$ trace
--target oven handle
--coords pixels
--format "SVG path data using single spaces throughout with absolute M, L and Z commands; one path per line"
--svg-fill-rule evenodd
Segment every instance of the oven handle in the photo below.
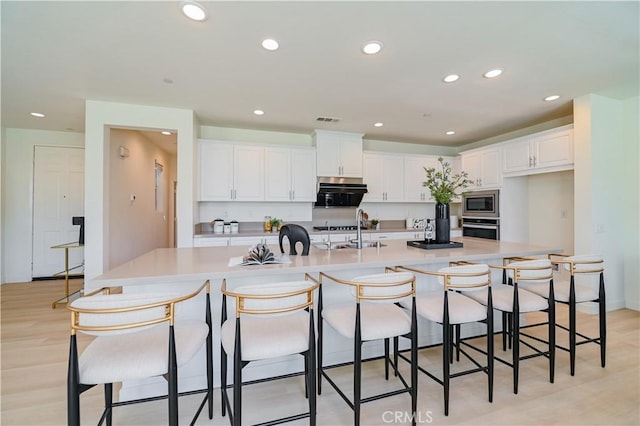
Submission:
M 495 225 L 477 225 L 467 224 L 463 224 L 463 228 L 485 229 L 492 230 L 497 230 L 499 226 Z

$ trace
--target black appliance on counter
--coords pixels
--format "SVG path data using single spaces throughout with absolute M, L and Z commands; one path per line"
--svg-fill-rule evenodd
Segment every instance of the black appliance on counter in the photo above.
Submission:
M 318 179 L 317 194 L 317 199 L 314 207 L 321 207 L 325 208 L 336 207 L 358 207 L 363 198 L 364 194 L 368 192 L 366 184 L 362 183 L 362 179 L 356 178 L 340 178 L 322 177 Z

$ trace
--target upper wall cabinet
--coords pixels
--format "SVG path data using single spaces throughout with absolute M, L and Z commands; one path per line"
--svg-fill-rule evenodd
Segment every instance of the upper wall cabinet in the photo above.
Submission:
M 515 176 L 573 169 L 573 134 L 572 125 L 524 137 L 505 144 L 503 148 L 504 162 L 504 174 L 510 176 Z
M 368 193 L 363 197 L 363 202 L 401 202 L 403 199 L 403 156 L 381 153 L 374 153 L 368 152 L 364 154 L 363 182 L 367 185 Z
M 316 201 L 316 159 L 315 150 L 310 148 L 285 148 L 267 147 L 265 151 L 265 201 Z
M 461 170 L 467 172 L 472 183 L 468 190 L 495 188 L 501 187 L 502 181 L 501 153 L 499 147 L 475 150 L 470 152 L 461 153 Z
M 313 133 L 313 140 L 317 150 L 317 175 L 331 177 L 363 177 L 363 147 L 362 134 L 317 130 Z
M 404 156 L 404 199 L 408 202 L 423 202 L 428 201 L 435 202 L 431 197 L 430 190 L 422 185 L 426 178 L 425 168 L 435 168 L 439 166 L 437 159 L 438 157 L 432 156 L 416 155 Z
M 264 197 L 264 157 L 265 147 L 257 146 L 234 144 L 216 141 L 208 141 L 200 140 L 199 145 L 199 201 L 262 201 Z

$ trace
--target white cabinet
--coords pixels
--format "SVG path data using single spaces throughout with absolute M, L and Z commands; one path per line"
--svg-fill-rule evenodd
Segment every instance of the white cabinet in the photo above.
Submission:
M 199 201 L 260 201 L 264 199 L 264 146 L 239 145 L 213 141 L 199 141 L 199 173 L 200 179 L 199 184 L 200 188 Z
M 363 177 L 363 149 L 362 134 L 316 130 L 313 135 L 314 141 L 317 151 L 317 176 L 340 177 Z
M 502 173 L 500 148 L 490 148 L 470 152 L 462 153 L 461 162 L 461 170 L 467 172 L 472 183 L 468 190 L 491 188 L 499 188 L 502 184 Z
M 422 185 L 426 178 L 425 168 L 438 167 L 437 157 L 431 156 L 405 156 L 404 161 L 404 200 L 408 202 L 416 202 L 433 201 L 429 189 Z
M 529 136 L 505 144 L 503 149 L 504 157 L 504 173 L 512 175 L 523 175 L 571 169 L 573 165 L 573 132 L 570 126 Z
M 267 147 L 265 151 L 265 201 L 316 201 L 316 166 L 315 149 L 295 149 Z
M 203 237 L 205 238 L 194 238 L 193 247 L 215 247 L 228 246 L 230 239 L 225 237 L 213 237 L 209 238 Z
M 363 180 L 367 185 L 368 193 L 363 197 L 363 202 L 401 202 L 403 199 L 403 156 L 378 153 L 365 153 L 363 157 L 364 168 L 363 169 Z
M 268 245 L 278 245 L 279 241 L 279 235 L 277 232 L 275 235 L 267 236 L 255 236 L 237 237 L 233 237 L 229 238 L 229 246 L 242 246 L 253 247 L 260 243 L 264 243 Z M 274 253 L 279 252 L 279 248 L 277 251 L 274 247 L 269 247 Z

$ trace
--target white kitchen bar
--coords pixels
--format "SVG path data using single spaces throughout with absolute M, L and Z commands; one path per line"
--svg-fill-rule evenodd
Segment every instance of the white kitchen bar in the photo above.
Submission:
M 312 246 L 308 256 L 289 256 L 290 263 L 246 266 L 229 266 L 230 258 L 246 255 L 248 247 L 240 246 L 156 249 L 113 269 L 102 275 L 85 283 L 85 292 L 108 286 L 122 286 L 124 292 L 142 292 L 171 291 L 186 293 L 205 280 L 210 280 L 212 285 L 211 299 L 214 328 L 214 350 L 215 384 L 219 386 L 220 345 L 219 336 L 221 301 L 220 285 L 223 279 L 227 279 L 229 287 L 250 283 L 302 280 L 306 272 L 315 276 L 321 271 L 347 279 L 361 274 L 383 272 L 385 267 L 400 265 L 432 270 L 447 266 L 450 261 L 469 261 L 502 264 L 502 258 L 517 256 L 539 256 L 563 251 L 557 247 L 542 247 L 525 244 L 464 237 L 453 240 L 463 242 L 463 248 L 426 250 L 407 246 L 406 240 L 384 240 L 384 246 L 359 249 L 350 248 L 326 251 Z M 303 370 L 303 358 L 299 356 L 271 362 L 250 363 L 242 374 L 245 381 Z M 352 355 L 352 343 L 341 338 L 329 328 L 325 327 L 324 365 L 351 360 Z M 204 373 L 204 349 L 194 360 L 180 370 L 180 391 L 199 389 L 206 387 Z M 123 383 L 120 393 L 121 400 L 166 393 L 166 385 L 162 378 L 140 382 Z M 441 331 L 431 323 L 419 321 L 420 346 L 441 340 Z M 323 287 L 325 306 L 335 301 L 348 300 L 351 296 L 348 289 L 333 284 Z M 382 344 L 371 343 L 363 346 L 363 357 L 382 354 Z M 418 293 L 437 288 L 433 282 L 427 282 L 425 277 L 417 277 Z M 180 314 L 185 316 L 202 315 L 200 306 L 184 306 Z M 463 329 L 463 336 L 484 332 L 483 327 Z M 491 279 L 499 283 L 502 276 L 496 272 Z M 270 245 L 271 250 L 279 254 L 277 245 Z

